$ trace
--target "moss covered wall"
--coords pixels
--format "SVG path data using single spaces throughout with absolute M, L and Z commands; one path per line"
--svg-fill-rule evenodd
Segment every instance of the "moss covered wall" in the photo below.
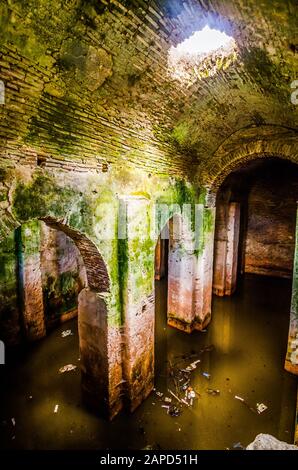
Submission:
M 141 170 L 135 171 L 119 167 L 106 173 L 95 173 L 59 172 L 18 166 L 16 171 L 5 169 L 2 173 L 3 189 L 3 198 L 6 202 L 8 208 L 3 210 L 0 225 L 0 233 L 4 238 L 11 232 L 12 228 L 27 221 L 50 216 L 57 220 L 63 220 L 64 224 L 87 236 L 97 247 L 107 267 L 110 280 L 109 317 L 111 324 L 118 325 L 122 324 L 122 300 L 119 289 L 125 288 L 128 260 L 134 275 L 136 290 L 134 296 L 141 297 L 148 294 L 152 289 L 152 282 L 154 271 L 154 260 L 155 240 L 151 240 L 152 230 L 154 233 L 155 219 L 154 206 L 160 207 L 160 204 L 169 204 L 169 217 L 173 216 L 173 210 L 181 212 L 184 203 L 189 204 L 199 201 L 199 195 L 191 184 L 181 180 L 164 176 L 150 175 Z M 135 220 L 134 229 L 131 225 L 131 239 L 129 247 L 125 240 L 118 240 L 120 200 L 124 197 L 133 199 L 145 198 L 149 203 L 139 222 L 146 221 L 146 228 L 142 231 Z M 189 224 L 193 226 L 193 211 L 190 215 Z
M 18 296 L 17 268 L 16 255 L 15 235 L 13 231 L 6 239 L 0 242 L 0 339 L 7 343 L 14 344 L 19 342 L 21 333 L 20 326 L 20 316 Z
M 1 118 L 0 125 L 2 143 L 0 157 L 14 163 L 35 164 L 52 167 L 75 169 L 92 168 L 100 170 L 110 164 L 144 168 L 150 173 L 192 177 L 196 164 L 209 165 L 213 154 L 226 139 L 238 130 L 273 125 L 293 129 L 297 128 L 297 107 L 291 103 L 291 84 L 296 78 L 296 0 L 280 1 L 206 0 L 202 3 L 193 0 L 163 1 L 124 0 L 72 1 L 52 0 L 0 1 L 0 79 L 4 81 L 6 90 L 6 104 L 0 107 Z M 204 73 L 193 83 L 181 83 L 173 78 L 168 70 L 168 49 L 187 38 L 195 31 L 202 29 L 206 24 L 224 31 L 235 39 L 237 46 L 236 57 L 229 61 L 229 66 L 219 57 L 214 64 L 203 63 Z

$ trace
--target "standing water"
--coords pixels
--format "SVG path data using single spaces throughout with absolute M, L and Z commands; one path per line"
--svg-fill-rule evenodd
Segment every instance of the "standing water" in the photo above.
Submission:
M 206 332 L 195 332 L 190 335 L 166 326 L 166 280 L 156 282 L 156 390 L 168 395 L 167 389 L 172 386 L 167 373 L 169 364 L 177 361 L 177 357 L 194 355 L 207 346 L 214 345 L 200 356 L 201 362 L 192 374 L 192 385 L 200 395 L 191 408 L 184 407 L 180 417 L 170 417 L 155 392 L 132 414 L 122 413 L 110 423 L 92 414 L 81 405 L 79 368 L 62 374 L 57 373 L 62 366 L 72 363 L 78 365 L 78 346 L 77 321 L 73 320 L 63 325 L 37 344 L 32 345 L 17 359 L 1 369 L 1 386 L 0 445 L 2 449 L 111 449 L 115 448 L 141 449 L 149 445 L 160 449 L 221 449 L 232 448 L 239 441 L 244 447 L 253 440 L 258 433 L 269 433 L 282 440 L 293 443 L 297 385 L 297 379 L 283 369 L 287 340 L 290 304 L 291 286 L 289 281 L 262 277 L 246 277 L 234 296 L 227 298 L 214 297 L 212 321 Z M 261 414 L 254 412 L 257 403 L 263 403 L 269 408 Z M 61 334 L 64 329 L 71 329 L 74 334 L 62 338 Z M 207 389 L 219 390 L 219 394 L 213 395 L 207 393 Z M 235 399 L 235 395 L 243 398 L 245 402 Z

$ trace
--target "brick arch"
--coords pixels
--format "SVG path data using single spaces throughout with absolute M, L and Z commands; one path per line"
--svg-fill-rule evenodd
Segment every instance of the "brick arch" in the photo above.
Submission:
M 251 161 L 261 158 L 278 158 L 285 159 L 298 164 L 298 130 L 275 126 L 262 126 L 243 129 L 236 132 L 223 142 L 207 163 L 200 165 L 198 171 L 198 175 L 199 183 L 207 189 L 207 204 L 214 205 L 217 191 L 223 182 L 230 173 L 240 168 Z
M 66 224 L 62 221 L 51 217 L 44 217 L 39 219 L 47 224 L 50 227 L 63 232 L 73 240 L 81 255 L 86 269 L 88 284 L 89 288 L 97 292 L 109 292 L 110 283 L 106 265 L 102 257 L 94 243 L 84 234 Z
M 122 405 L 119 387 L 115 388 L 115 384 L 122 381 L 122 365 L 112 361 L 111 357 L 117 353 L 121 338 L 119 332 L 108 325 L 110 289 L 110 282 L 106 265 L 95 244 L 83 233 L 67 224 L 62 218 L 49 216 L 35 217 L 19 220 L 14 217 L 11 212 L 0 211 L 0 240 L 6 238 L 11 232 L 30 220 L 40 220 L 50 227 L 63 232 L 73 240 L 81 255 L 85 265 L 87 275 L 88 285 L 81 290 L 78 297 L 78 325 L 80 358 L 82 397 L 83 402 L 97 413 L 110 418 L 117 414 Z M 42 302 L 38 307 L 38 312 L 33 308 L 24 313 L 26 317 L 34 327 L 34 336 L 27 338 L 33 340 L 41 338 L 46 334 L 44 320 Z M 115 376 L 114 380 L 110 379 Z
M 211 160 L 200 173 L 199 180 L 202 186 L 207 190 L 206 194 L 205 203 L 206 207 L 212 207 L 215 211 L 217 193 L 225 179 L 233 172 L 254 161 L 260 159 L 274 158 L 291 162 L 298 165 L 298 153 L 297 148 L 298 138 L 298 134 L 297 130 L 268 126 L 264 126 L 259 135 L 257 133 L 257 129 L 250 129 L 250 139 L 245 141 L 245 132 L 247 136 L 248 130 L 238 132 L 225 141 L 213 156 Z M 294 256 L 294 264 L 292 298 L 288 343 L 288 350 L 285 362 L 285 369 L 289 372 L 297 374 L 297 366 L 291 358 L 294 350 L 295 353 L 295 341 L 297 337 L 297 304 L 296 300 L 297 268 L 297 262 L 298 226 L 296 222 L 296 252 Z M 229 242 L 231 246 L 234 244 L 234 229 L 237 222 L 235 215 L 236 210 L 235 203 L 232 203 L 228 209 L 231 213 L 231 218 L 232 222 L 230 226 L 227 225 L 226 232 L 232 236 Z M 231 295 L 235 286 L 229 282 L 226 285 L 224 279 L 218 293 L 218 286 L 215 287 L 215 292 L 219 295 Z M 224 268 L 227 263 L 225 255 L 229 250 L 227 248 L 222 250 L 223 255 L 219 263 L 219 267 L 218 271 L 222 274 L 226 275 Z M 228 265 L 232 267 L 235 261 L 237 264 L 238 256 L 237 252 L 233 253 L 231 248 L 232 257 L 230 257 Z M 212 250 L 210 266 L 216 268 L 214 264 L 214 251 Z M 244 141 L 240 142 L 242 136 Z M 213 239 L 213 247 L 215 242 Z
M 49 216 L 47 217 L 42 217 L 38 218 L 50 227 L 63 232 L 73 240 L 81 255 L 86 269 L 88 284 L 89 288 L 97 292 L 109 292 L 110 284 L 108 272 L 104 261 L 95 244 L 83 233 L 71 227 L 59 219 Z M 9 218 L 9 225 L 7 222 L 8 218 L 4 213 L 0 221 L 2 230 L 0 234 L 0 240 L 4 239 L 13 231 L 26 221 L 20 222 L 13 218 Z

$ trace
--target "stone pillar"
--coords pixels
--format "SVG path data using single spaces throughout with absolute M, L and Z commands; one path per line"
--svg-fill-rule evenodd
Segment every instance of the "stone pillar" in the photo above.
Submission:
M 296 240 L 294 260 L 293 278 L 292 287 L 292 296 L 290 318 L 289 336 L 288 341 L 288 345 L 285 363 L 285 368 L 287 371 L 298 375 L 298 213 L 297 211 L 296 230 Z
M 168 324 L 173 327 L 177 328 L 189 333 L 193 330 L 194 310 L 193 304 L 194 274 L 195 260 L 193 235 L 188 232 L 188 228 L 185 220 L 179 215 L 174 215 L 173 219 L 170 223 L 169 232 L 170 237 L 169 241 L 168 282 Z
M 15 232 L 11 232 L 9 236 L 4 240 L 0 242 L 0 339 L 4 341 L 6 345 L 15 345 L 21 342 L 21 337 L 20 308 L 18 296 L 18 274 L 16 268 L 16 255 Z
M 235 291 L 237 280 L 238 256 L 239 237 L 240 225 L 240 204 L 233 201 L 232 203 L 220 205 L 218 209 L 215 243 L 214 270 L 213 285 L 213 292 L 219 296 L 230 295 Z
M 212 294 L 213 274 L 214 233 L 215 225 L 215 207 L 203 207 L 202 205 L 198 205 L 199 215 L 197 218 L 197 227 L 196 229 L 199 235 L 199 246 L 196 252 L 197 256 L 196 256 L 194 296 L 194 328 L 198 330 L 204 329 L 209 323 L 211 319 Z
M 26 336 L 30 341 L 38 340 L 46 335 L 44 312 L 42 283 L 42 279 L 40 261 L 40 221 L 32 221 L 24 224 L 16 230 L 16 237 L 18 264 L 19 288 L 19 293 L 22 306 L 23 318 L 23 325 Z
M 84 402 L 93 410 L 103 416 L 111 419 L 119 412 L 122 407 L 122 399 L 121 395 L 122 387 L 122 381 L 121 346 L 121 336 L 119 327 L 108 325 L 108 315 L 109 293 L 100 293 L 93 291 L 89 288 L 85 288 L 79 293 L 78 316 L 78 322 L 80 349 L 80 359 L 82 378 L 82 392 Z
M 166 240 L 161 237 L 159 237 L 157 243 L 155 251 L 155 278 L 156 280 L 160 280 L 165 276 L 166 270 L 166 265 L 167 261 L 166 256 Z
M 124 198 L 121 202 L 126 211 L 127 239 L 119 241 L 121 248 L 122 266 L 120 266 L 122 283 L 120 287 L 122 291 L 123 314 L 124 320 L 124 354 L 123 363 L 126 397 L 130 410 L 133 411 L 150 393 L 154 385 L 154 326 L 155 322 L 154 263 L 154 253 L 155 241 L 151 239 L 152 208 L 149 200 L 139 197 Z
M 195 329 L 201 330 L 209 323 L 211 315 L 213 264 L 213 258 L 215 215 L 215 208 L 205 208 L 203 204 L 196 204 L 195 233 L 192 234 L 185 219 L 180 218 L 181 222 L 181 226 L 180 235 L 175 234 L 170 228 L 169 262 L 168 283 L 168 324 L 184 331 L 190 333 Z

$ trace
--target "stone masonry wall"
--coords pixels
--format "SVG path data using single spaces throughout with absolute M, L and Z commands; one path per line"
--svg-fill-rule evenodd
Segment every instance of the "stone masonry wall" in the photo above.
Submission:
M 295 247 L 296 205 L 298 190 L 298 173 L 292 170 L 276 171 L 273 168 L 270 173 L 262 174 L 254 184 L 249 194 L 248 201 L 248 222 L 246 239 L 245 244 L 245 272 L 292 278 L 294 253 Z
M 21 334 L 20 315 L 18 296 L 18 279 L 16 259 L 16 252 L 15 235 L 13 231 L 6 239 L 0 242 L 0 339 L 6 343 L 4 344 L 15 344 L 19 343 Z

